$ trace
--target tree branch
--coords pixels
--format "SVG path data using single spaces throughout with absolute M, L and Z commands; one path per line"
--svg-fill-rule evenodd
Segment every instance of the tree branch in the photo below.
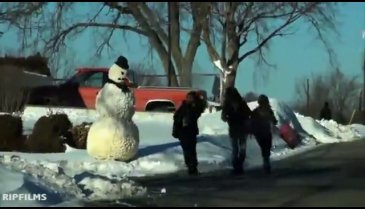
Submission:
M 200 45 L 200 39 L 203 28 L 204 23 L 204 19 L 206 18 L 209 6 L 203 3 L 199 4 L 200 3 L 191 2 L 192 10 L 193 28 L 191 34 L 190 39 L 187 45 L 187 49 L 185 53 L 184 60 L 188 62 L 192 62 L 196 54 L 197 50 Z
M 167 45 L 168 41 L 168 36 L 161 26 L 156 17 L 154 13 L 147 7 L 146 3 L 142 2 L 128 2 L 128 5 L 132 5 L 140 8 L 142 12 L 143 13 L 139 12 L 144 19 L 144 20 L 147 24 L 150 23 L 151 23 L 150 28 L 152 28 L 157 34 L 163 42 L 164 43 Z M 141 14 L 144 13 L 145 15 Z
M 226 63 L 222 63 L 222 62 L 219 55 L 214 46 L 210 38 L 209 20 L 209 18 L 206 18 L 205 25 L 204 23 L 203 30 L 203 36 L 202 38 L 206 45 L 209 57 L 210 56 L 211 61 L 213 62 L 217 61 L 217 60 L 221 62 L 221 65 L 223 65 Z M 220 69 L 218 70 L 222 70 L 224 69 Z
M 77 23 L 70 27 L 66 29 L 61 31 L 54 36 L 48 41 L 47 41 L 46 45 L 52 45 L 49 48 L 55 49 L 57 52 L 61 43 L 62 44 L 70 33 L 78 28 L 81 28 L 96 27 L 112 28 L 116 29 L 127 30 L 135 32 L 139 34 L 147 36 L 147 35 L 144 31 L 132 26 L 124 25 L 119 25 L 111 23 L 102 23 L 89 22 L 85 23 Z
M 250 50 L 244 54 L 238 59 L 238 63 L 242 62 L 244 59 L 260 50 L 265 44 L 273 38 L 277 36 L 283 36 L 279 32 L 286 27 L 297 20 L 298 18 L 299 20 L 300 15 L 297 15 L 289 17 L 287 21 L 279 27 L 273 31 L 257 45 L 254 49 Z
M 104 9 L 106 5 L 107 4 L 103 4 L 101 8 L 99 10 L 90 21 L 90 22 L 94 22 L 96 19 Z
M 96 52 L 97 56 L 99 53 L 99 56 L 102 52 L 105 46 L 109 46 L 107 47 L 112 48 L 111 43 L 110 45 L 110 41 L 113 35 L 116 28 L 112 27 L 107 38 L 105 38 L 98 48 Z M 113 21 L 113 24 L 117 24 L 118 21 L 121 16 L 121 12 L 120 14 L 119 12 Z
M 110 7 L 111 8 L 115 9 L 122 14 L 132 14 L 131 10 L 129 9 L 131 8 L 125 7 L 124 7 L 118 4 L 118 2 L 104 2 L 104 5 L 106 5 Z

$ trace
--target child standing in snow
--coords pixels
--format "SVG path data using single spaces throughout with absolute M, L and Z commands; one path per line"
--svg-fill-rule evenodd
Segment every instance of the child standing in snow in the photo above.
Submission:
M 174 137 L 179 139 L 183 151 L 185 163 L 188 169 L 188 175 L 197 175 L 198 173 L 197 165 L 198 165 L 196 149 L 197 140 L 197 136 L 199 133 L 198 124 L 198 120 L 201 115 L 204 108 L 202 106 L 203 102 L 200 101 L 200 99 L 195 91 L 192 91 L 187 94 L 186 99 L 174 114 L 173 135 Z
M 253 133 L 260 147 L 264 163 L 264 169 L 267 173 L 271 173 L 270 156 L 271 152 L 272 140 L 272 135 L 271 131 L 272 127 L 272 124 L 276 125 L 277 121 L 271 108 L 269 100 L 266 95 L 260 95 L 258 99 L 258 107 L 254 109 L 251 119 L 252 119 L 252 125 Z
M 228 123 L 229 129 L 229 135 L 231 140 L 232 148 L 232 158 L 233 174 L 242 174 L 244 170 L 243 167 L 246 155 L 246 141 L 248 133 L 247 127 L 246 125 L 250 116 L 251 111 L 247 104 L 243 99 L 236 88 L 232 87 L 227 87 L 225 94 L 224 103 L 222 109 L 222 113 L 221 117 L 223 121 Z

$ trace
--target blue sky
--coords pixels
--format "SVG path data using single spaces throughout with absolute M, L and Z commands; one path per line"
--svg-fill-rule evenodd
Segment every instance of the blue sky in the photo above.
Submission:
M 268 55 L 269 61 L 278 67 L 274 70 L 271 69 L 264 80 L 251 59 L 247 59 L 240 65 L 236 83 L 239 90 L 243 93 L 250 91 L 261 93 L 289 102 L 295 100 L 295 91 L 294 86 L 298 79 L 310 77 L 314 73 L 329 70 L 330 68 L 327 55 L 320 42 L 314 40 L 313 34 L 309 34 L 307 30 L 300 30 L 293 35 L 274 40 Z M 139 63 L 141 62 L 152 65 L 158 72 L 163 73 L 159 59 L 148 54 L 148 43 L 131 33 L 127 33 L 127 44 L 123 38 L 118 37 L 113 39 L 114 50 L 110 53 L 103 53 L 101 57 L 95 57 L 94 53 L 96 49 L 93 31 L 90 31 L 83 34 L 69 44 L 70 48 L 67 53 L 69 55 L 72 69 L 81 66 L 103 66 L 108 67 L 114 61 L 117 56 L 121 54 L 127 57 L 131 63 Z M 341 35 L 339 39 L 332 39 L 332 45 L 336 51 L 341 69 L 347 74 L 352 76 L 361 75 L 362 57 L 363 51 L 365 47 L 365 39 L 362 39 L 362 32 L 365 28 L 365 3 L 342 3 L 338 18 L 339 22 L 338 29 Z M 194 71 L 206 73 L 216 73 L 217 71 L 211 63 L 206 53 L 205 45 L 202 45 L 199 49 L 194 66 Z M 16 52 L 19 47 L 19 44 L 14 33 L 10 32 L 0 38 L 1 52 Z

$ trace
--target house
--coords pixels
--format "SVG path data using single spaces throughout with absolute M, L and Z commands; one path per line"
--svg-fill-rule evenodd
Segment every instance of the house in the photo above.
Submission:
M 52 84 L 53 80 L 51 76 L 50 71 L 48 67 L 48 60 L 41 56 L 38 52 L 38 54 L 32 56 L 26 57 L 16 57 L 10 56 L 0 57 L 0 76 L 3 77 L 2 80 L 7 79 L 11 82 L 16 80 L 17 83 L 26 88 L 39 86 L 48 85 Z

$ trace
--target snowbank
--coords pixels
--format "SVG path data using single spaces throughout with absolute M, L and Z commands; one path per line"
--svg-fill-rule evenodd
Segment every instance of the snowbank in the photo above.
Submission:
M 303 116 L 297 113 L 296 115 L 302 126 L 307 133 L 315 138 L 318 142 L 323 143 L 335 143 L 342 142 L 351 141 L 365 137 L 365 129 L 363 125 L 347 125 L 347 126 L 339 124 L 332 120 L 328 121 L 326 120 L 316 120 L 310 117 Z
M 99 176 L 85 171 L 74 175 L 68 175 L 61 166 L 55 163 L 45 161 L 41 163 L 28 161 L 20 157 L 23 154 L 19 153 L 18 155 L 5 155 L 0 158 L 0 171 L 2 181 L 6 181 L 5 186 L 0 189 L 0 194 L 30 194 L 28 195 L 42 194 L 46 194 L 46 199 L 35 201 L 41 204 L 51 205 L 60 203 L 65 200 L 75 199 L 85 201 L 108 200 L 113 200 L 140 196 L 146 194 L 146 189 L 138 185 L 134 182 L 125 178 L 117 177 L 109 177 Z M 14 201 L 2 201 L 2 206 L 7 203 L 14 206 Z M 5 170 L 5 167 L 11 170 L 12 174 Z M 46 155 L 38 155 L 44 157 Z
M 21 154 L 17 155 L 5 155 L 0 158 L 0 164 L 5 166 L 13 172 L 19 172 L 14 174 L 2 176 L 1 180 L 16 183 L 16 184 L 8 183 L 10 184 L 3 189 L 1 189 L 1 194 L 15 193 L 17 189 L 26 186 L 26 182 L 34 181 L 38 188 L 26 189 L 28 193 L 45 193 L 47 196 L 52 197 L 49 201 L 53 204 L 59 203 L 55 199 L 61 200 L 64 199 L 77 199 L 85 201 L 106 200 L 112 200 L 140 196 L 146 194 L 146 189 L 138 185 L 132 181 L 122 177 L 109 177 L 109 178 L 84 171 L 74 175 L 68 175 L 61 166 L 57 163 L 48 162 L 44 161 L 40 163 L 36 161 L 28 161 L 21 157 Z M 20 177 L 20 173 L 27 178 L 23 177 L 23 181 L 19 181 Z M 2 170 L 4 173 L 4 167 L 0 167 Z M 12 177 L 14 181 L 10 181 Z M 43 157 L 45 155 L 38 155 Z
M 24 184 L 25 175 L 37 182 L 47 185 L 47 192 L 55 194 L 59 201 L 53 201 L 51 205 L 62 204 L 66 198 L 80 200 L 117 199 L 123 197 L 128 197 L 142 195 L 146 192 L 145 188 L 138 186 L 127 177 L 144 176 L 177 172 L 186 169 L 184 162 L 181 148 L 178 141 L 171 137 L 172 121 L 172 114 L 164 113 L 135 113 L 134 119 L 140 130 L 139 158 L 129 163 L 113 161 L 98 161 L 90 157 L 85 150 L 72 149 L 68 147 L 66 153 L 49 154 L 3 153 L 0 163 L 7 166 L 11 171 L 0 170 L 10 179 L 5 186 L 0 188 L 0 193 L 6 193 L 10 191 L 18 191 Z M 296 154 L 304 152 L 315 147 L 318 142 L 330 143 L 353 140 L 365 136 L 365 127 L 361 125 L 341 126 L 332 121 L 318 121 L 294 113 L 286 104 L 270 99 L 274 113 L 279 122 L 278 126 L 288 122 L 296 129 L 303 139 L 302 144 L 293 150 L 287 148 L 286 144 L 277 134 L 277 129 L 274 133 L 272 155 L 272 160 L 278 160 Z M 199 120 L 200 133 L 197 148 L 200 172 L 207 172 L 230 168 L 230 162 L 231 146 L 229 141 L 227 124 L 221 121 L 220 111 L 212 113 L 205 112 Z M 98 115 L 92 110 L 72 109 L 57 109 L 52 112 L 62 112 L 67 113 L 74 125 L 94 121 Z M 260 150 L 254 138 L 248 138 L 246 167 L 251 168 L 257 166 L 261 166 L 262 162 Z M 49 111 L 42 108 L 32 107 L 24 112 L 22 117 L 25 122 L 26 131 L 30 131 L 36 120 Z M 256 107 L 256 101 L 248 104 L 252 109 Z M 9 173 L 16 171 L 16 174 Z
M 350 127 L 356 132 L 358 137 L 361 138 L 365 136 L 365 127 L 364 125 L 356 124 L 351 124 Z

